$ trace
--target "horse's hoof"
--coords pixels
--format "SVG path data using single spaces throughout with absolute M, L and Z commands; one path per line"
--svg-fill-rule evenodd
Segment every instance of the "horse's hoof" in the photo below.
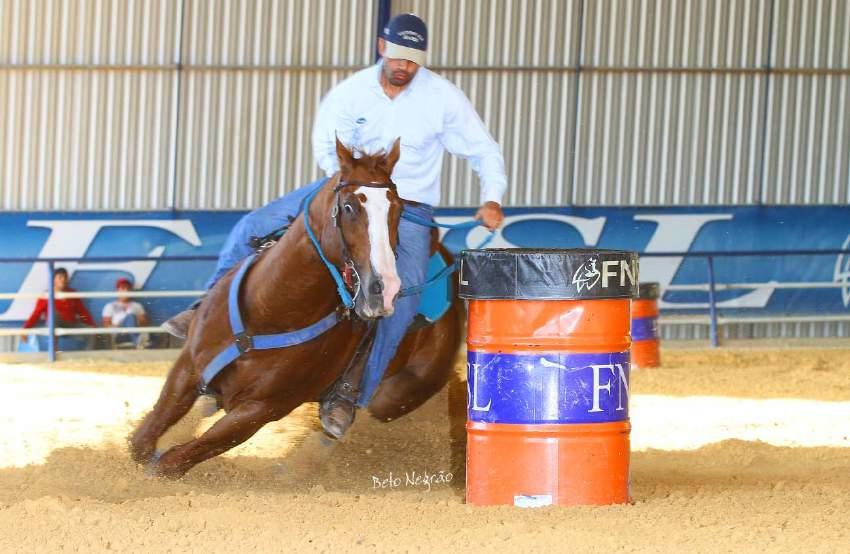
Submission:
M 150 458 L 144 467 L 144 472 L 147 477 L 160 477 L 159 468 L 159 461 L 165 451 L 160 450 L 156 450 Z
M 320 407 L 320 422 L 325 433 L 332 438 L 338 440 L 344 436 L 353 423 L 355 417 L 356 409 L 353 403 L 343 398 L 337 397 L 323 402 Z

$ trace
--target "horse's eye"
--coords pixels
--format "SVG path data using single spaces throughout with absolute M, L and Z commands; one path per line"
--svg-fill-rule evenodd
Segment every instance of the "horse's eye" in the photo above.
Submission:
M 355 211 L 354 207 L 351 204 L 347 203 L 343 205 L 343 210 L 349 215 L 354 213 Z

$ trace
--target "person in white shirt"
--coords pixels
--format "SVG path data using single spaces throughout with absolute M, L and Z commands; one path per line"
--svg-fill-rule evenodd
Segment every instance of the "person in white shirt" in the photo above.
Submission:
M 130 327 L 145 326 L 149 323 L 143 306 L 139 303 L 131 300 L 125 293 L 133 289 L 133 285 L 127 278 L 119 278 L 116 283 L 116 288 L 118 295 L 116 300 L 105 305 L 102 311 L 102 327 Z M 124 333 L 115 335 L 116 346 L 123 347 L 131 346 L 136 347 L 142 347 L 146 339 L 146 335 L 139 333 Z
M 481 180 L 481 206 L 476 215 L 483 225 L 492 230 L 500 226 L 504 218 L 500 203 L 508 183 L 501 151 L 464 93 L 449 81 L 425 68 L 428 35 L 425 23 L 413 14 L 401 14 L 391 19 L 383 30 L 378 42 L 381 61 L 356 73 L 332 89 L 321 102 L 313 129 L 313 152 L 319 165 L 329 177 L 339 169 L 335 146 L 337 137 L 348 147 L 371 153 L 389 149 L 397 138 L 401 138 L 401 154 L 391 176 L 400 197 L 407 202 L 405 210 L 427 220 L 433 219 L 433 205 L 440 203 L 440 177 L 444 151 L 468 159 Z M 393 315 L 380 321 L 359 394 L 346 394 L 335 389 L 325 396 L 320 409 L 322 425 L 330 435 L 340 438 L 353 421 L 355 407 L 366 407 L 418 308 L 419 295 L 397 298 Z M 221 251 L 217 268 L 205 287 L 209 289 L 229 270 L 254 251 L 249 242 L 252 237 L 264 237 L 285 226 L 299 213 L 303 199 L 327 181 L 327 177 L 303 187 L 243 217 L 233 229 Z M 398 228 L 397 269 L 404 289 L 425 282 L 430 246 L 430 228 L 402 219 Z M 198 303 L 163 324 L 164 328 L 175 336 L 184 338 Z

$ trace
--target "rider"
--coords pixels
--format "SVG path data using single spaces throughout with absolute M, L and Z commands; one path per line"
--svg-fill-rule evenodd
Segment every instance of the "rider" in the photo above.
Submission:
M 320 105 L 313 130 L 313 152 L 321 168 L 330 177 L 339 169 L 335 146 L 337 136 L 345 144 L 365 152 L 388 150 L 394 140 L 401 136 L 401 156 L 392 173 L 400 197 L 406 201 L 405 210 L 428 220 L 433 218 L 433 207 L 440 202 L 440 178 L 444 150 L 469 160 L 481 179 L 481 206 L 475 217 L 492 231 L 500 226 L 504 218 L 500 203 L 508 184 L 501 151 L 464 93 L 449 81 L 424 68 L 428 39 L 426 24 L 414 14 L 401 14 L 392 18 L 379 36 L 378 45 L 382 60 L 346 79 L 329 92 Z M 322 423 L 330 434 L 340 438 L 352 423 L 356 407 L 367 406 L 418 308 L 420 296 L 397 298 L 393 315 L 379 322 L 374 343 L 369 355 L 359 397 L 352 398 L 338 392 L 325 399 L 321 405 Z M 252 252 L 249 242 L 251 236 L 263 237 L 285 225 L 297 215 L 303 198 L 328 179 L 324 178 L 299 189 L 243 217 L 234 228 L 223 247 L 216 270 L 207 284 L 208 289 L 232 267 Z M 397 268 L 403 289 L 425 282 L 430 248 L 430 229 L 402 218 L 398 229 Z M 185 337 L 193 312 L 190 308 L 170 320 L 163 327 L 176 336 Z

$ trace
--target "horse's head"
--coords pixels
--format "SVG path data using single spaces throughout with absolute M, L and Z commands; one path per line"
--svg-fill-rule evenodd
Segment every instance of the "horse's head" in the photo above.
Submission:
M 395 142 L 389 153 L 372 155 L 362 154 L 358 157 L 337 140 L 337 153 L 340 165 L 340 171 L 336 188 L 337 193 L 332 213 L 342 239 L 342 258 L 345 265 L 346 280 L 355 291 L 355 311 L 362 318 L 374 318 L 392 315 L 393 304 L 401 285 L 397 271 L 394 250 L 398 241 L 398 226 L 402 208 L 401 201 L 390 178 L 394 166 L 399 159 L 400 141 Z

